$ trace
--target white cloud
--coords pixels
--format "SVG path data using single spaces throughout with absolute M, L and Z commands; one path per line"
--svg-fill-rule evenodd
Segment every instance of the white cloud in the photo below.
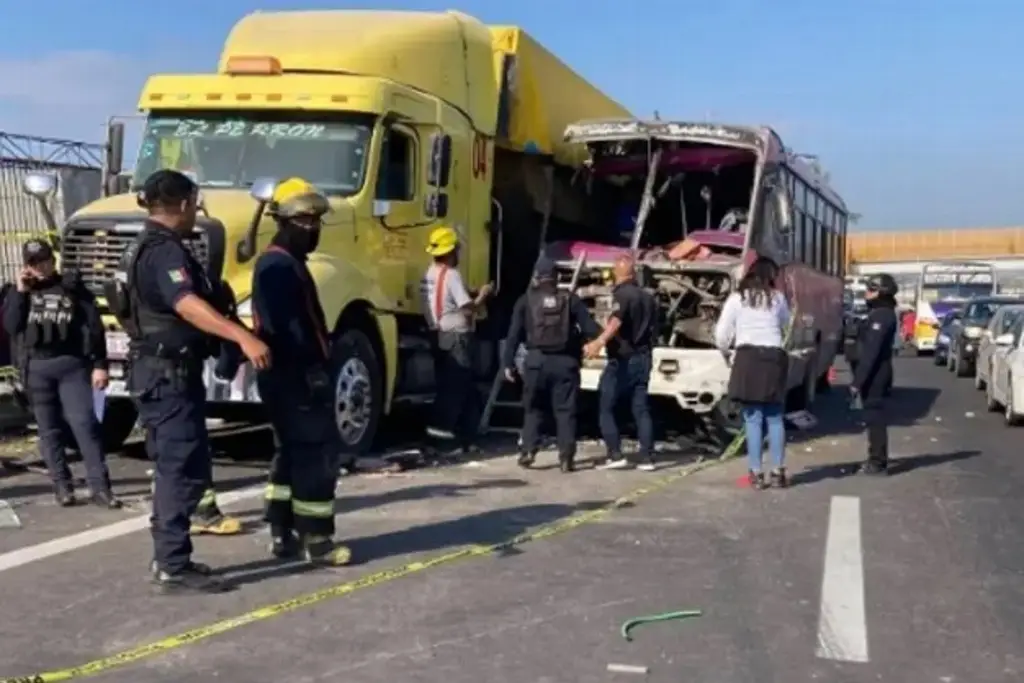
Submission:
M 147 75 L 154 71 L 152 65 L 129 56 L 101 50 L 52 52 L 35 58 L 15 59 L 0 59 L 0 131 L 99 142 L 103 137 L 103 128 L 109 116 L 134 114 L 139 93 Z

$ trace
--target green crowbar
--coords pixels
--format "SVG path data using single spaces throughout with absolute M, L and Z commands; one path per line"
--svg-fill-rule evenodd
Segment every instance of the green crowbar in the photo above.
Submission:
M 627 620 L 621 625 L 621 636 L 628 642 L 632 641 L 630 631 L 637 626 L 641 625 L 661 622 L 666 621 L 693 618 L 702 616 L 702 610 L 692 610 L 688 611 L 681 611 L 642 616 Z

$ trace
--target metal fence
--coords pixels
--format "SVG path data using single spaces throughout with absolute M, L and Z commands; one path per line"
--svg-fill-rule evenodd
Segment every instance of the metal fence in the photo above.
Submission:
M 22 188 L 24 179 L 29 173 L 42 171 L 55 175 L 57 179 L 57 191 L 47 202 L 59 225 L 65 218 L 101 195 L 102 175 L 103 145 L 48 138 L 16 135 L 0 132 L 0 286 L 13 284 L 22 265 L 22 245 L 30 236 L 46 235 L 48 227 L 42 207 L 38 200 L 25 194 Z M 4 333 L 0 329 L 0 367 L 10 362 L 10 348 Z

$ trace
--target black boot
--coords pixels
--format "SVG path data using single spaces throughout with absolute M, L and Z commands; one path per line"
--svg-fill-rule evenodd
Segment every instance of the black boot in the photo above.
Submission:
M 124 504 L 109 490 L 93 492 L 90 498 L 90 503 L 96 506 L 112 510 L 121 509 Z
M 867 476 L 884 476 L 888 475 L 888 471 L 887 464 L 880 463 L 872 460 L 869 460 L 860 466 L 858 473 Z
M 67 508 L 76 505 L 77 501 L 73 489 L 70 485 L 59 485 L 56 486 L 55 493 L 55 499 L 58 505 L 61 507 Z
M 559 460 L 560 471 L 563 473 L 571 473 L 575 471 L 574 458 L 560 457 Z
M 291 559 L 299 556 L 302 549 L 298 536 L 293 530 L 283 528 L 271 527 L 271 534 L 272 538 L 270 550 L 273 556 L 279 559 Z
M 183 594 L 214 594 L 229 591 L 229 586 L 209 573 L 202 565 L 190 563 L 182 569 L 174 572 L 158 569 L 153 576 L 153 581 L 158 587 L 161 593 L 166 595 Z
M 309 536 L 302 540 L 304 558 L 311 564 L 324 567 L 348 565 L 351 561 L 352 555 L 350 548 L 344 545 L 335 543 L 333 539 L 325 537 Z
M 521 452 L 518 457 L 517 461 L 517 465 L 522 468 L 530 468 L 534 463 L 536 454 L 533 452 Z

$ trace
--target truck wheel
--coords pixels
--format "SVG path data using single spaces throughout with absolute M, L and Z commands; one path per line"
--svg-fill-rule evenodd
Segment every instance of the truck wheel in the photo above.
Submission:
M 107 454 L 120 450 L 135 428 L 139 414 L 131 400 L 119 399 L 108 400 L 104 412 L 103 421 L 101 427 L 101 431 L 104 449 Z
M 334 340 L 332 348 L 332 358 L 335 368 L 335 412 L 338 431 L 346 451 L 358 457 L 369 453 L 373 445 L 383 409 L 384 395 L 384 379 L 380 361 L 372 343 L 366 334 L 358 329 L 349 329 Z

